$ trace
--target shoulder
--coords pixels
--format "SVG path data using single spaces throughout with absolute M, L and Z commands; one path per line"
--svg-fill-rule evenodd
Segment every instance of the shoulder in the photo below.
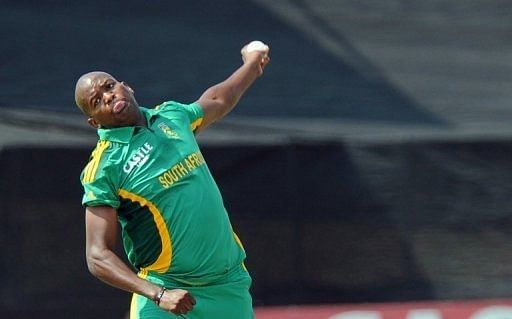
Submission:
M 100 140 L 93 151 L 88 163 L 83 170 L 81 176 L 81 182 L 84 190 L 84 194 L 82 198 L 82 204 L 86 206 L 92 206 L 105 205 L 115 208 L 119 208 L 119 200 L 117 196 L 117 191 L 119 188 L 121 170 L 118 165 L 122 162 L 123 154 L 126 148 L 123 143 L 119 143 L 110 141 Z
M 85 184 L 93 182 L 106 173 L 107 170 L 116 171 L 117 163 L 119 163 L 124 151 L 124 146 L 122 143 L 118 143 L 105 140 L 99 140 L 91 154 L 88 162 L 84 168 L 81 175 L 81 182 Z
M 189 125 L 193 132 L 200 126 L 203 120 L 204 114 L 203 109 L 199 103 L 197 102 L 186 104 L 181 103 L 173 101 L 168 101 L 159 105 L 152 110 L 156 116 L 157 114 L 169 119 L 174 120 L 174 119 L 178 120 L 184 124 Z
M 156 106 L 152 111 L 156 113 L 176 112 L 190 114 L 188 113 L 196 114 L 202 116 L 203 113 L 202 108 L 199 103 L 195 102 L 194 103 L 186 104 L 174 101 L 166 101 Z
M 161 111 L 172 109 L 178 109 L 182 104 L 178 102 L 174 101 L 165 101 L 155 107 L 154 110 Z

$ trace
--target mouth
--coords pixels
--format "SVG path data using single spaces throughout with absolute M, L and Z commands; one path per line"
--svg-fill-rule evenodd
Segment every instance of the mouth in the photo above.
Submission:
M 118 102 L 117 100 L 113 106 L 112 111 L 114 114 L 118 114 L 122 112 L 127 106 L 128 105 L 126 101 L 122 100 L 119 100 Z

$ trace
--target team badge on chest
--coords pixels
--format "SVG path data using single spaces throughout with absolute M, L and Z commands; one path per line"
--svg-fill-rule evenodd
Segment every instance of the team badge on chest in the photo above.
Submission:
M 161 123 L 157 126 L 166 134 L 166 136 L 170 138 L 177 139 L 179 138 L 179 135 L 165 124 L 166 123 Z

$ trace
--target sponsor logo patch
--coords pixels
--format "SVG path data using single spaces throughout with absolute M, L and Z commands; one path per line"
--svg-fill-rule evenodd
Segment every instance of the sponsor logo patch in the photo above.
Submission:
M 178 139 L 179 137 L 179 135 L 165 124 L 166 123 L 161 123 L 157 126 L 170 138 Z
M 123 171 L 126 173 L 130 173 L 135 167 L 139 167 L 143 165 L 148 161 L 150 153 L 153 148 L 153 146 L 146 142 L 139 148 L 137 150 L 131 157 L 123 167 Z

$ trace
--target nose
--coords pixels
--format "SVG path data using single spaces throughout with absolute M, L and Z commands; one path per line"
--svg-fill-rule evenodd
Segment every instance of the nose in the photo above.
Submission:
M 106 91 L 108 92 L 104 92 L 103 97 L 104 103 L 105 105 L 109 105 L 112 101 L 113 100 L 115 95 L 114 92 L 110 91 Z

